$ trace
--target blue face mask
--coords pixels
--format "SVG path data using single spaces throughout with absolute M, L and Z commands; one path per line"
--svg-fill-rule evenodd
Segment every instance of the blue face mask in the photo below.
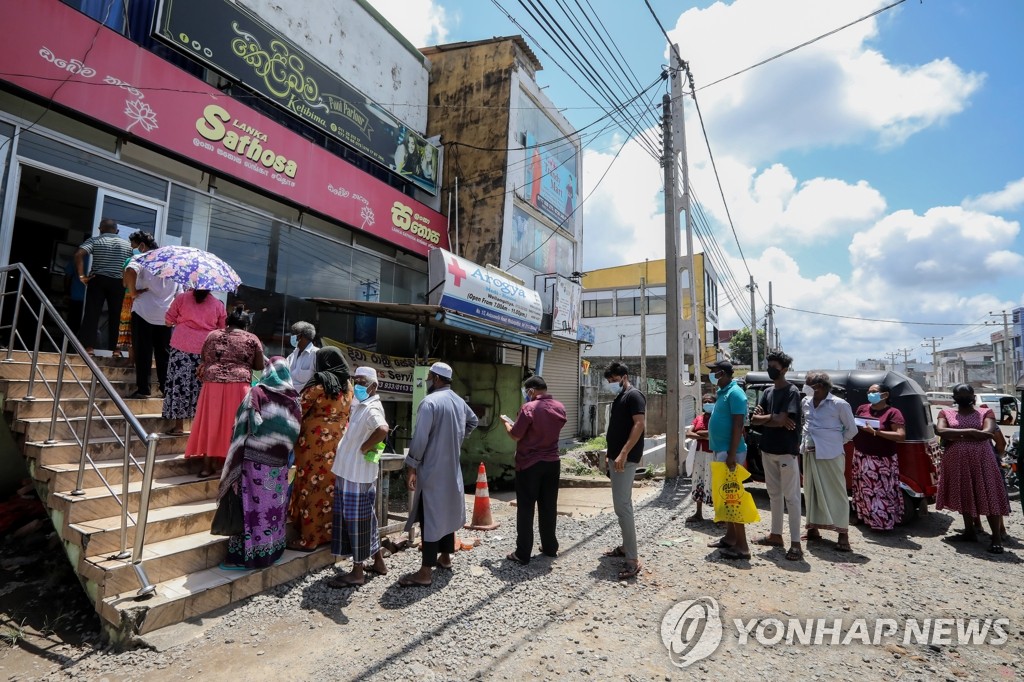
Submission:
M 870 404 L 874 405 L 879 403 L 882 399 L 881 393 L 872 392 L 867 394 L 867 399 Z
M 616 383 L 612 383 L 608 385 L 608 389 L 609 388 L 613 394 L 620 394 L 623 389 L 621 382 Z
M 705 413 L 710 413 L 713 411 L 715 403 L 704 403 L 703 405 L 703 409 Z
M 523 388 L 521 388 L 521 394 L 524 402 L 528 402 L 530 401 L 530 397 L 527 389 Z
M 133 255 L 138 255 L 142 253 L 142 251 L 138 248 L 134 248 L 133 251 Z
M 298 339 L 297 335 L 293 334 L 290 337 L 290 343 L 291 347 L 296 348 L 298 345 Z
M 354 385 L 354 393 L 355 397 L 359 402 L 363 402 L 369 397 L 368 390 L 365 386 L 359 385 Z

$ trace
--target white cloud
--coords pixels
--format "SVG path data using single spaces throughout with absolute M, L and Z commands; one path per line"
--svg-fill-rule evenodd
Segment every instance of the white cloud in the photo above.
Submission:
M 990 212 L 1016 211 L 1024 206 L 1024 178 L 1007 183 L 1002 190 L 968 198 L 963 201 L 962 206 L 967 209 Z
M 444 7 L 433 0 L 369 0 L 370 4 L 382 15 L 408 40 L 417 47 L 444 43 L 448 41 L 447 15 Z
M 895 65 L 869 45 L 877 33 L 877 19 L 869 19 L 741 75 L 697 93 L 715 150 L 755 164 L 786 150 L 871 142 L 888 147 L 963 110 L 969 97 L 982 85 L 985 75 L 966 72 L 946 58 L 919 65 Z M 697 87 L 756 63 L 881 7 L 882 0 L 849 0 L 840 5 L 812 0 L 737 0 L 729 5 L 718 2 L 705 9 L 691 9 L 682 14 L 670 35 L 679 45 L 693 72 Z

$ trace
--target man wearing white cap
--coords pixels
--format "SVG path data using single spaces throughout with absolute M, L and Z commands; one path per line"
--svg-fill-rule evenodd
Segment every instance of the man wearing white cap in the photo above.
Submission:
M 416 572 L 403 576 L 398 583 L 402 586 L 430 586 L 435 565 L 450 570 L 456 530 L 465 524 L 466 518 L 463 477 L 460 462 L 460 454 L 463 441 L 478 425 L 478 419 L 463 399 L 451 390 L 452 368 L 443 362 L 432 364 L 427 377 L 427 395 L 418 407 L 414 432 L 406 459 L 408 487 L 414 494 L 406 529 L 410 530 L 417 521 L 421 522 L 423 536 L 421 568 Z
M 353 566 L 350 572 L 332 579 L 328 583 L 329 587 L 340 588 L 362 585 L 365 581 L 364 570 L 383 575 L 388 572 L 381 552 L 375 503 L 378 472 L 377 447 L 388 436 L 388 426 L 381 401 L 377 394 L 378 384 L 376 369 L 369 367 L 358 367 L 352 375 L 354 386 L 354 401 L 347 429 L 338 446 L 332 472 L 336 477 L 333 514 L 332 553 L 338 556 L 352 556 Z M 371 558 L 373 563 L 364 567 L 363 562 Z

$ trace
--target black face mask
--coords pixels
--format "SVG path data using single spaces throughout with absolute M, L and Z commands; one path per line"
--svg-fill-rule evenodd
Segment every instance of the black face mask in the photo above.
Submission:
M 767 370 L 770 379 L 773 381 L 777 380 L 782 374 L 782 372 L 779 368 L 769 367 Z

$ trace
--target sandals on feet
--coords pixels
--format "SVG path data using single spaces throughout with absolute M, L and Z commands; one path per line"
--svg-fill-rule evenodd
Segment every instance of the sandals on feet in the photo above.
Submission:
M 624 551 L 622 547 L 618 546 L 613 549 L 605 551 L 602 556 L 609 557 L 614 557 L 618 558 L 625 557 Z
M 374 575 L 384 576 L 388 573 L 387 569 L 382 570 L 378 570 L 375 565 L 371 562 L 363 565 L 363 570 L 365 573 L 376 574 Z
M 528 564 L 528 561 L 525 561 L 518 556 L 515 551 L 509 553 L 506 557 L 506 559 L 513 562 L 524 566 Z
M 629 565 L 628 562 L 626 568 L 618 573 L 618 580 L 626 580 L 638 577 L 639 574 L 643 567 L 641 562 L 637 561 L 634 565 Z
M 706 545 L 711 548 L 717 548 L 721 549 L 726 548 L 731 548 L 732 546 L 731 544 L 726 542 L 724 537 L 719 539 Z
M 751 554 L 738 552 L 730 548 L 721 550 L 720 554 L 724 559 L 731 560 L 751 560 Z
M 785 556 L 786 559 L 792 561 L 801 561 L 803 558 L 803 552 L 801 548 L 793 546 L 787 552 Z
M 992 542 L 989 547 L 987 551 L 993 554 L 1003 554 L 1005 550 L 1002 545 L 998 542 Z
M 398 584 L 401 587 L 430 587 L 433 581 L 423 582 L 418 581 L 413 578 L 414 574 L 406 574 L 399 579 Z
M 214 472 L 211 470 L 203 470 L 198 473 L 197 476 L 198 479 L 203 479 L 208 478 L 212 476 Z
M 703 516 L 696 513 L 688 517 L 684 521 L 684 523 L 699 523 L 704 520 Z
M 350 580 L 345 577 L 350 574 L 345 574 L 345 576 L 337 576 L 327 581 L 327 586 L 333 589 L 342 589 L 358 587 L 365 584 L 365 578 L 361 581 L 356 581 Z
M 837 542 L 835 548 L 837 552 L 849 553 L 852 552 L 852 548 L 848 540 L 845 542 Z
M 755 544 L 762 546 L 775 547 L 784 547 L 785 545 L 783 541 L 777 541 L 771 540 L 770 536 L 764 536 L 755 540 Z

